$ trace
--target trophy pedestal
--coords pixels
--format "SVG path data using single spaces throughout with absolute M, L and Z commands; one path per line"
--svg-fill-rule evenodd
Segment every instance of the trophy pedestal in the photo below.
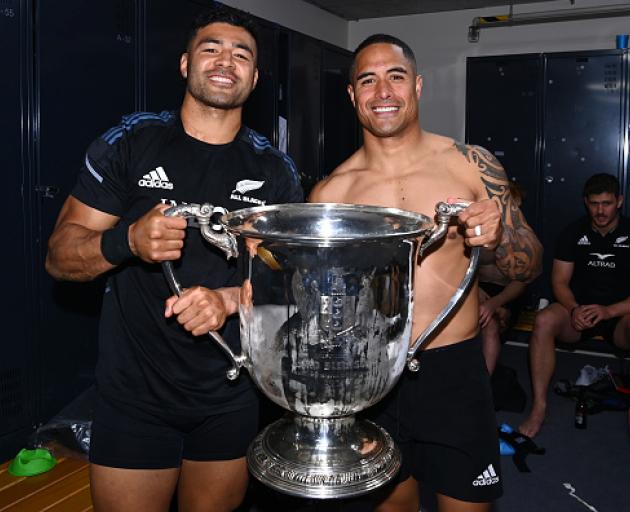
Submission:
M 320 418 L 289 415 L 271 424 L 258 435 L 248 449 L 247 458 L 250 471 L 261 482 L 281 492 L 300 497 L 322 499 L 352 497 L 372 491 L 390 481 L 398 472 L 401 462 L 400 453 L 387 432 L 381 427 L 367 420 L 357 420 L 352 416 L 337 418 Z

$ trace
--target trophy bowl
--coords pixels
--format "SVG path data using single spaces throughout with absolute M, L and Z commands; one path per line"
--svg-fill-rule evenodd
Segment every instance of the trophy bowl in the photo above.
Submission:
M 245 279 L 241 288 L 239 310 L 242 354 L 236 356 L 216 333 L 211 333 L 234 364 L 227 376 L 235 379 L 243 366 L 266 397 L 288 411 L 288 415 L 266 427 L 250 445 L 247 455 L 249 469 L 256 478 L 272 488 L 294 496 L 323 499 L 356 496 L 370 491 L 393 479 L 400 466 L 400 454 L 388 433 L 374 422 L 355 418 L 355 414 L 377 403 L 393 388 L 411 357 L 410 346 L 412 328 L 414 272 L 422 238 L 430 234 L 422 249 L 444 235 L 450 215 L 437 228 L 429 217 L 398 209 L 346 204 L 290 204 L 251 208 L 224 214 L 218 223 L 212 224 L 213 214 L 224 212 L 209 205 L 188 205 L 169 209 L 167 215 L 196 216 L 205 238 L 223 249 L 229 257 L 237 255 L 237 238 L 242 241 Z M 168 261 L 164 270 L 173 290 L 179 287 Z

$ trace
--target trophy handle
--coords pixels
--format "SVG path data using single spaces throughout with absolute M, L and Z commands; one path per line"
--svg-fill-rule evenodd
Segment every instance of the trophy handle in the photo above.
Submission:
M 223 214 L 227 213 L 226 209 L 205 203 L 201 204 L 190 204 L 171 207 L 163 212 L 166 217 L 180 216 L 186 218 L 194 217 L 199 224 L 202 235 L 205 239 L 225 252 L 228 259 L 239 255 L 235 236 L 227 232 L 221 224 L 211 223 L 211 217 L 218 213 Z M 215 341 L 228 357 L 232 366 L 227 372 L 228 380 L 234 380 L 239 376 L 240 368 L 244 366 L 246 357 L 242 354 L 235 355 L 220 334 L 215 331 L 208 331 L 209 336 Z M 162 261 L 163 272 L 173 293 L 179 296 L 183 293 L 183 289 L 174 272 L 172 261 Z
M 409 349 L 407 355 L 407 365 L 410 371 L 415 372 L 419 370 L 420 366 L 418 361 L 415 357 L 417 350 L 425 343 L 428 338 L 442 323 L 459 303 L 473 281 L 479 260 L 480 248 L 475 246 L 472 250 L 469 264 L 463 279 L 448 303 L 431 323 L 420 335 Z M 421 257 L 428 247 L 432 245 L 438 240 L 445 236 L 449 224 L 452 217 L 457 215 L 471 204 L 468 202 L 449 203 L 441 202 L 436 205 L 437 220 L 439 220 L 431 233 L 429 238 L 420 246 L 419 252 Z

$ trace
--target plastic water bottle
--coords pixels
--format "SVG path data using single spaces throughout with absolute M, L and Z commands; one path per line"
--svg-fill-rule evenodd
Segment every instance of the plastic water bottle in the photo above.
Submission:
M 584 387 L 580 387 L 580 391 L 579 392 L 575 410 L 575 428 L 582 429 L 586 429 L 587 425 L 587 407 L 585 398 L 584 393 Z

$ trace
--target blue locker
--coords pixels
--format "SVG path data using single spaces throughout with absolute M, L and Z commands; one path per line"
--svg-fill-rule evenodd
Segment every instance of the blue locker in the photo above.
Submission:
M 134 83 L 137 38 L 135 28 L 135 2 L 122 0 L 103 2 L 88 2 L 81 0 L 66 0 L 62 2 L 36 1 L 36 84 L 35 139 L 37 158 L 36 188 L 39 192 L 35 208 L 38 215 L 34 264 L 37 287 L 34 293 L 38 299 L 39 319 L 36 336 L 39 356 L 43 362 L 41 370 L 41 420 L 46 421 L 92 382 L 97 346 L 97 327 L 104 280 L 89 283 L 55 282 L 45 271 L 43 263 L 47 249 L 46 245 L 61 207 L 76 179 L 77 172 L 83 161 L 86 148 L 92 140 L 120 121 L 121 116 L 134 111 L 136 91 Z
M 4 223 L 3 234 L 6 248 L 2 253 L 2 264 L 5 295 L 5 308 L 0 366 L 0 461 L 13 456 L 34 422 L 35 404 L 33 389 L 36 382 L 35 370 L 37 366 L 33 351 L 33 305 L 31 299 L 31 280 L 29 260 L 31 256 L 30 231 L 31 219 L 27 201 L 29 196 L 29 170 L 31 163 L 29 142 L 29 97 L 28 92 L 32 85 L 29 62 L 30 51 L 28 33 L 29 9 L 26 1 L 14 0 L 0 2 L 0 46 L 11 51 L 5 51 L 3 57 L 3 71 L 0 75 L 0 136 L 3 142 L 0 157 L 4 190 L 2 203 Z

